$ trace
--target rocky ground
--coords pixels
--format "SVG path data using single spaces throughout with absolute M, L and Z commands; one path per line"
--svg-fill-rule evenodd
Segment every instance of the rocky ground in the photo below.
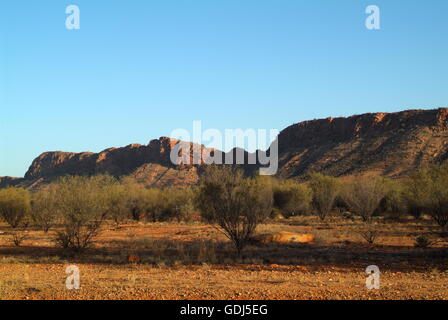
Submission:
M 367 290 L 365 282 L 367 275 L 361 270 L 326 268 L 319 269 L 296 266 L 261 265 L 155 267 L 146 265 L 133 265 L 115 266 L 84 264 L 79 266 L 82 287 L 78 290 L 68 290 L 65 285 L 67 265 L 54 264 L 46 265 L 37 264 L 32 265 L 0 264 L 0 298 L 5 299 L 154 299 L 158 300 L 173 299 L 259 299 L 263 300 L 294 299 L 448 299 L 448 273 L 435 270 L 424 272 L 383 272 L 380 277 L 380 289 Z
M 448 299 L 448 256 L 444 242 L 437 243 L 432 248 L 420 249 L 413 246 L 415 236 L 422 233 L 435 235 L 436 228 L 430 220 L 417 221 L 409 220 L 377 225 L 382 234 L 373 245 L 367 244 L 357 232 L 363 227 L 359 221 L 352 222 L 336 218 L 323 223 L 312 217 L 281 221 L 273 221 L 259 228 L 259 232 L 284 231 L 315 234 L 315 243 L 301 245 L 280 244 L 248 247 L 243 262 L 232 257 L 232 247 L 221 233 L 212 227 L 199 223 L 132 223 L 117 227 L 111 223 L 105 226 L 93 249 L 80 256 L 64 255 L 61 250 L 54 247 L 52 230 L 47 234 L 39 230 L 30 230 L 20 247 L 13 246 L 9 233 L 9 227 L 0 224 L 0 299 L 231 299 Z M 81 289 L 77 290 L 67 290 L 65 282 L 67 277 L 66 268 L 75 264 L 80 270 Z M 377 265 L 380 269 L 380 288 L 371 290 L 366 289 L 366 268 L 370 265 Z M 135 254 L 141 258 L 138 264 L 127 263 L 128 254 Z

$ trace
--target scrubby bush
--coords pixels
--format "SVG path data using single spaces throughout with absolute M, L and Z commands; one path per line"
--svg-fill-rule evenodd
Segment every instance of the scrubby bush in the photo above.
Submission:
M 33 194 L 32 195 L 31 208 L 32 206 L 31 215 L 31 219 L 35 225 L 41 228 L 44 232 L 48 232 L 50 228 L 54 225 L 60 215 L 60 212 L 56 202 L 58 197 L 56 188 L 52 185 L 48 185 L 39 191 Z
M 304 184 L 300 184 L 292 181 L 279 181 L 274 184 L 273 189 L 274 208 L 280 211 L 284 217 L 288 218 L 292 216 L 302 215 L 309 212 L 310 205 L 312 198 L 312 193 L 310 188 Z
M 370 244 L 374 244 L 377 239 L 380 235 L 380 231 L 377 227 L 372 224 L 373 225 L 369 225 L 367 228 L 360 231 L 358 233 L 364 240 Z
M 108 217 L 115 222 L 117 226 L 124 221 L 130 216 L 129 199 L 129 193 L 125 185 L 116 181 L 106 187 L 105 189 Z
M 344 186 L 342 189 L 341 195 L 344 201 L 348 206 L 351 212 L 361 217 L 363 221 L 367 222 L 371 220 L 373 214 L 378 208 L 382 200 L 385 196 L 386 192 L 384 181 L 381 177 L 356 177 L 349 181 L 345 182 Z
M 430 238 L 426 235 L 420 234 L 422 235 L 419 235 L 415 238 L 414 247 L 419 248 L 427 248 L 436 243 L 438 242 L 436 241 L 430 240 Z
M 394 180 L 388 179 L 383 180 L 384 185 L 384 189 L 385 193 L 383 198 L 380 203 L 380 204 L 375 213 L 378 215 L 383 215 L 390 219 L 398 219 L 404 216 L 407 212 L 406 202 L 404 196 L 404 186 L 402 182 Z
M 194 199 L 195 195 L 194 191 L 192 189 L 182 188 L 177 188 L 174 187 L 163 190 L 163 194 L 165 199 L 166 205 L 163 216 L 164 220 L 170 220 L 174 219 L 179 222 L 184 221 L 190 221 L 195 213 Z
M 54 186 L 58 195 L 56 204 L 61 214 L 62 220 L 63 228 L 57 232 L 56 243 L 62 247 L 80 251 L 90 246 L 100 231 L 100 227 L 106 218 L 109 206 L 107 200 L 107 187 L 114 182 L 113 178 L 106 176 L 85 177 L 77 176 L 72 177 L 63 177 Z
M 145 212 L 147 218 L 152 222 L 156 222 L 164 220 L 164 214 L 166 210 L 168 204 L 167 199 L 164 194 L 164 191 L 160 189 L 147 189 L 144 193 L 144 198 L 142 199 Z
M 121 181 L 126 191 L 126 204 L 127 210 L 134 221 L 139 221 L 146 216 L 146 209 L 147 205 L 146 198 L 146 189 L 142 186 L 138 184 L 131 178 L 125 178 Z
M 339 193 L 339 183 L 335 178 L 318 173 L 314 173 L 310 175 L 309 187 L 310 186 L 313 195 L 312 202 L 313 211 L 316 212 L 320 219 L 323 221 L 331 211 L 335 204 L 336 198 Z
M 3 219 L 13 228 L 17 228 L 24 220 L 29 213 L 31 209 L 30 200 L 30 195 L 28 191 L 20 188 L 15 188 L 12 187 L 0 190 L 0 214 Z
M 242 171 L 228 166 L 221 167 L 209 166 L 202 177 L 196 201 L 197 206 L 205 220 L 213 224 L 217 224 L 224 233 L 233 243 L 236 249 L 238 257 L 241 257 L 244 248 L 248 243 L 252 237 L 258 225 L 264 221 L 269 215 L 272 209 L 273 200 L 272 191 L 272 186 L 266 180 L 258 178 L 244 178 Z
M 407 183 L 406 198 L 409 208 L 420 214 L 425 213 L 429 214 L 445 233 L 448 226 L 448 165 L 444 165 L 436 165 L 422 168 L 413 173 L 410 179 Z
M 145 219 L 153 222 L 166 221 L 174 219 L 178 221 L 186 221 L 190 219 L 194 213 L 194 194 L 193 190 L 185 188 L 173 187 L 163 189 L 155 188 L 148 189 L 138 184 L 130 178 L 122 179 L 122 185 L 112 187 L 112 193 L 111 197 L 116 200 L 112 202 L 120 204 L 111 210 L 112 217 L 123 218 L 129 216 L 138 221 Z
M 430 201 L 431 194 L 432 182 L 430 178 L 428 168 L 423 168 L 413 173 L 408 181 L 406 181 L 405 186 L 403 192 L 403 198 L 405 202 L 407 208 L 407 212 L 411 215 L 416 219 L 420 219 L 425 212 L 429 213 Z
M 11 232 L 11 240 L 15 246 L 20 247 L 23 241 L 26 240 L 28 236 L 27 235 L 24 231 L 15 231 Z

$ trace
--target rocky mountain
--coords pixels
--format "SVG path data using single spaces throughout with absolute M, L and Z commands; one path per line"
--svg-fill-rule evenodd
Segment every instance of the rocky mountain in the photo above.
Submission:
M 448 108 L 431 110 L 411 110 L 394 113 L 375 113 L 352 116 L 347 118 L 331 118 L 301 122 L 291 126 L 282 131 L 279 136 L 279 176 L 287 178 L 301 176 L 311 171 L 316 171 L 335 176 L 340 176 L 374 172 L 382 175 L 395 177 L 404 175 L 425 164 L 442 162 L 448 159 Z
M 133 144 L 120 148 L 110 148 L 97 153 L 85 152 L 81 153 L 59 152 L 45 152 L 34 160 L 23 178 L 0 177 L 0 188 L 9 185 L 33 188 L 46 182 L 50 182 L 64 175 L 85 175 L 108 174 L 119 177 L 126 176 L 132 176 L 145 185 L 163 186 L 168 185 L 183 185 L 196 184 L 198 177 L 198 166 L 173 165 L 170 158 L 171 150 L 181 141 L 165 137 L 151 141 L 148 145 Z M 189 143 L 191 163 L 195 154 L 202 152 L 211 153 L 215 150 Z
M 341 176 L 374 172 L 385 176 L 398 177 L 405 175 L 423 164 L 445 162 L 448 158 L 448 108 L 430 110 L 411 110 L 394 113 L 372 113 L 352 116 L 347 118 L 331 118 L 301 122 L 284 129 L 278 136 L 279 166 L 277 176 L 284 178 L 302 178 L 310 171 L 317 171 L 336 176 Z M 204 166 L 203 162 L 193 165 L 174 165 L 170 158 L 171 150 L 177 146 L 181 141 L 163 137 L 144 145 L 132 144 L 122 148 L 110 148 L 98 153 L 45 152 L 33 161 L 24 178 L 0 177 L 0 187 L 11 185 L 33 188 L 64 175 L 91 175 L 105 173 L 117 176 L 130 176 L 146 186 L 189 185 L 196 184 Z M 226 153 L 190 143 L 190 158 L 199 152 L 225 157 Z M 258 169 L 259 165 L 243 165 L 247 173 L 253 173 Z M 245 151 L 245 160 L 250 155 Z M 235 154 L 237 149 L 230 151 Z
M 302 122 L 289 127 L 282 131 L 279 137 L 280 175 L 284 177 L 293 177 L 302 175 L 309 171 L 318 171 L 337 176 L 341 176 L 369 172 L 376 172 L 382 175 L 395 177 L 403 175 L 424 164 L 442 162 L 448 159 L 448 108 L 432 110 L 411 110 L 394 113 L 375 113 L 359 115 L 346 118 L 332 118 Z

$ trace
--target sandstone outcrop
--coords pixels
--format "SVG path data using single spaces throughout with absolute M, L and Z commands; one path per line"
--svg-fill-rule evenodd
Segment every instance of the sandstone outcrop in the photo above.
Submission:
M 392 177 L 400 177 L 425 164 L 445 162 L 448 158 L 448 108 L 428 110 L 410 110 L 394 113 L 371 113 L 342 118 L 330 118 L 300 122 L 285 129 L 278 135 L 279 167 L 277 176 L 283 178 L 304 178 L 309 172 L 316 171 L 335 176 L 343 176 L 367 173 L 375 173 Z M 147 145 L 132 144 L 121 148 L 110 148 L 98 153 L 45 152 L 33 161 L 24 178 L 0 177 L 0 187 L 17 186 L 36 188 L 41 184 L 65 175 L 92 175 L 106 173 L 116 176 L 131 176 L 144 185 L 155 186 L 182 185 L 192 185 L 197 183 L 203 169 L 203 163 L 186 165 L 174 165 L 170 159 L 171 150 L 179 144 L 179 140 L 163 137 L 152 141 Z M 195 153 L 204 151 L 209 154 L 220 153 L 220 157 L 225 157 L 225 153 L 190 143 L 191 164 Z M 247 174 L 255 173 L 259 165 L 242 165 Z M 235 153 L 238 149 L 232 149 L 230 153 Z M 244 152 L 246 160 L 249 154 Z

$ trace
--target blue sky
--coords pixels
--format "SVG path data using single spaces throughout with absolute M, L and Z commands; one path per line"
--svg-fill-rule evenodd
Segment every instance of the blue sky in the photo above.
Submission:
M 204 128 L 247 128 L 282 129 L 293 123 L 315 118 L 343 116 L 368 112 L 395 111 L 411 108 L 432 108 L 448 106 L 447 76 L 448 72 L 448 1 L 444 0 L 370 0 L 318 0 L 141 0 L 119 1 L 89 0 L 52 1 L 14 0 L 0 3 L 0 175 L 22 176 L 35 157 L 46 151 L 100 151 L 108 147 L 139 143 L 146 144 L 151 139 L 169 135 L 176 128 L 191 129 L 193 120 L 202 120 Z M 381 30 L 370 31 L 365 28 L 365 8 L 373 3 L 381 8 Z M 72 4 L 78 5 L 81 12 L 81 29 L 69 31 L 65 27 L 65 8 Z

